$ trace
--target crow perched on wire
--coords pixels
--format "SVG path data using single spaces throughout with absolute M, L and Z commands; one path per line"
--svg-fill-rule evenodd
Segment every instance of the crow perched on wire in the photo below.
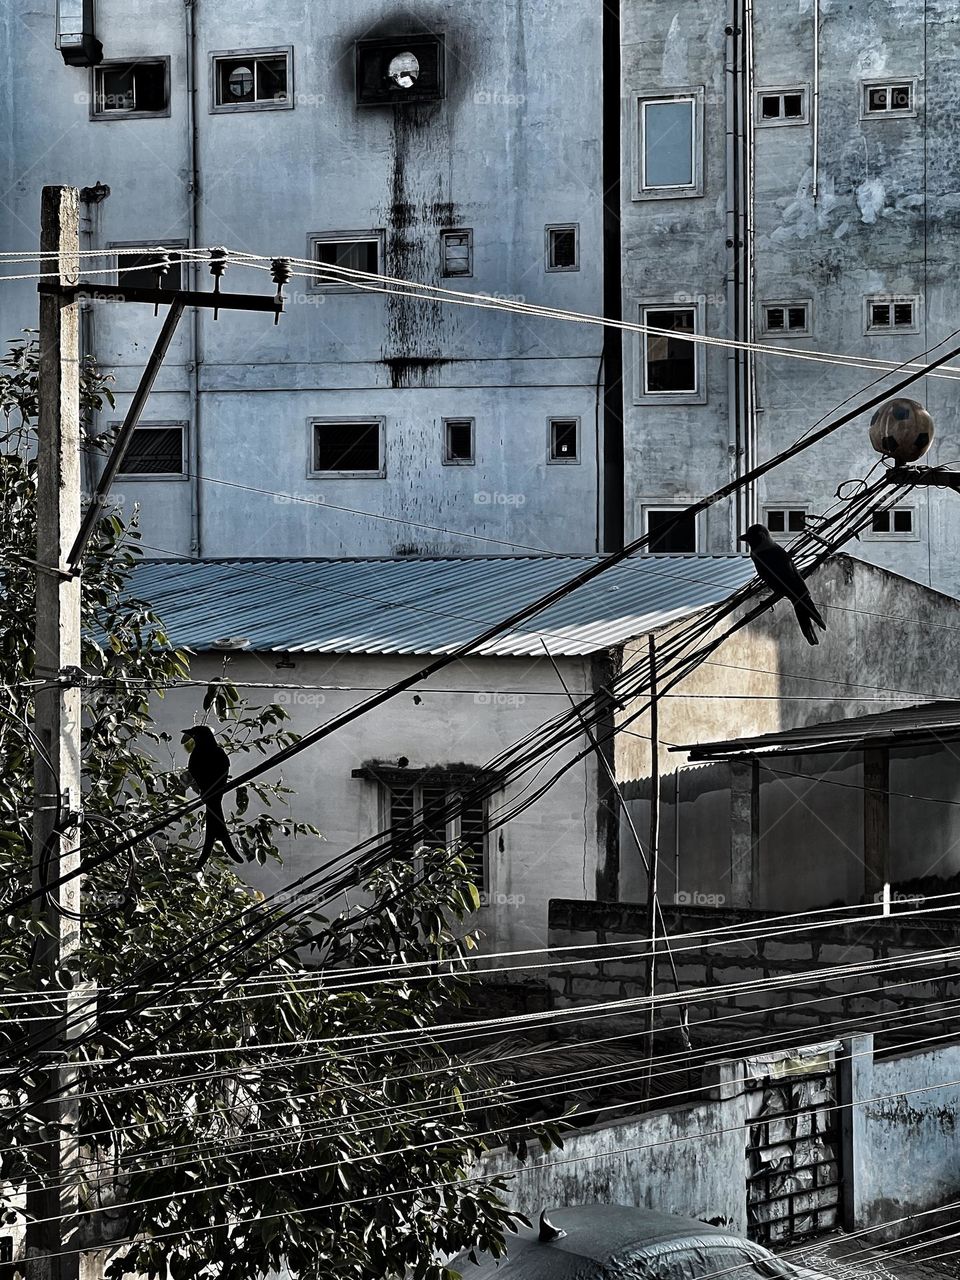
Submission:
M 218 744 L 212 730 L 207 726 L 201 725 L 182 730 L 182 742 L 190 752 L 187 764 L 188 771 L 202 798 L 224 786 L 229 776 L 229 756 Z M 241 860 L 225 822 L 221 797 L 213 794 L 206 804 L 205 830 L 203 847 L 198 869 L 204 867 L 218 841 L 237 862 Z
M 758 576 L 774 593 L 775 598 L 785 597 L 792 602 L 801 631 L 809 645 L 819 645 L 819 638 L 814 628 L 814 623 L 822 630 L 826 630 L 826 624 L 812 600 L 805 582 L 796 569 L 790 556 L 786 549 L 774 542 L 767 528 L 760 523 L 749 527 L 739 540 L 747 542 Z

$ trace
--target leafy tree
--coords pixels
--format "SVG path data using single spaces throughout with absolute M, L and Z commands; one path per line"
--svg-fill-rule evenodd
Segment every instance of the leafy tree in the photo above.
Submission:
M 481 1071 L 467 1069 L 427 1031 L 468 998 L 464 956 L 474 940 L 462 925 L 479 900 L 463 863 L 441 851 L 426 855 L 420 868 L 389 864 L 367 886 L 366 907 L 329 920 L 305 913 L 286 923 L 272 904 L 274 931 L 237 948 L 226 925 L 257 898 L 222 858 L 196 871 L 199 816 L 192 815 L 153 840 L 96 867 L 84 882 L 77 976 L 100 987 L 99 1017 L 79 1044 L 83 1161 L 81 1237 L 85 1247 L 115 1246 L 108 1273 L 245 1280 L 281 1267 L 320 1278 L 411 1276 L 431 1280 L 452 1275 L 435 1259 L 477 1246 L 499 1255 L 516 1218 L 499 1198 L 504 1183 L 470 1180 L 468 1171 L 487 1145 L 509 1139 L 505 1098 Z M 83 572 L 84 669 L 95 677 L 85 696 L 83 848 L 93 856 L 191 798 L 177 745 L 154 725 L 150 705 L 169 683 L 189 677 L 188 655 L 171 647 L 158 617 L 126 590 L 137 552 L 137 528 L 111 513 L 101 522 Z M 10 908 L 30 887 L 32 654 L 36 469 L 31 447 L 37 396 L 37 345 L 27 333 L 0 364 L 2 531 L 0 654 L 6 685 L 0 705 L 0 877 L 7 907 L 0 961 L 0 985 L 14 995 L 35 990 L 29 963 L 38 927 L 28 908 Z M 235 793 L 232 827 L 244 859 L 278 858 L 279 835 L 315 839 L 316 830 L 284 813 L 285 787 L 257 783 Z M 215 717 L 228 752 L 265 753 L 293 739 L 280 706 L 249 707 L 226 678 L 207 687 L 203 713 Z M 0 1179 L 15 1186 L 35 1177 L 37 1126 L 28 1106 L 47 1081 L 32 1057 L 3 1095 L 5 1129 Z M 0 1012 L 0 1061 L 20 1056 L 23 1004 L 10 1000 Z M 83 369 L 83 404 L 89 434 L 96 409 L 110 399 L 108 380 L 88 362 Z M 198 981 L 180 992 L 163 990 L 200 946 L 207 952 L 189 973 Z M 392 966 L 394 982 L 351 979 L 350 967 Z M 305 968 L 297 957 L 308 943 L 324 957 L 324 970 Z M 480 1090 L 489 1102 L 479 1111 L 466 1100 Z

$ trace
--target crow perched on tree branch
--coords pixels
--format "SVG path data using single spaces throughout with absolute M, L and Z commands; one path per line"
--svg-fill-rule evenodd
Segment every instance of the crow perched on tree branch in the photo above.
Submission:
M 812 600 L 805 582 L 798 572 L 785 548 L 776 544 L 765 526 L 761 524 L 754 524 L 739 539 L 747 542 L 758 576 L 774 593 L 775 598 L 785 597 L 793 603 L 799 626 L 809 645 L 819 645 L 819 638 L 814 628 L 814 623 L 822 630 L 826 630 L 826 624 Z
M 229 756 L 218 744 L 212 731 L 208 726 L 200 725 L 182 730 L 182 742 L 190 752 L 187 764 L 188 771 L 202 798 L 224 786 L 229 778 Z M 207 799 L 204 841 L 198 869 L 204 867 L 218 841 L 237 862 L 242 860 L 232 840 L 226 825 L 220 795 L 214 795 Z

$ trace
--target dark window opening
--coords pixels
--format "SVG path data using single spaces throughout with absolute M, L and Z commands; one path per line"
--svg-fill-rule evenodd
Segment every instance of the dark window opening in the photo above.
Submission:
M 803 114 L 803 94 L 796 93 L 783 95 L 783 112 L 784 118 L 793 119 L 802 118 Z
M 785 312 L 784 308 L 776 307 L 771 308 L 767 308 L 767 328 L 770 330 L 783 330 L 785 327 Z
M 246 105 L 274 102 L 286 104 L 288 97 L 288 61 L 286 53 L 265 55 L 243 55 L 229 58 L 221 57 L 215 60 L 216 106 Z
M 550 423 L 550 461 L 578 461 L 578 429 L 579 425 L 577 419 L 552 419 Z
M 697 392 L 697 365 L 695 345 L 684 336 L 695 333 L 695 313 L 693 309 L 671 310 L 647 309 L 643 322 L 651 328 L 671 331 L 663 334 L 644 334 L 645 368 L 645 393 Z
M 867 87 L 866 106 L 869 114 L 879 114 L 893 112 L 910 112 L 913 107 L 913 86 L 908 83 Z
M 463 802 L 458 791 L 441 783 L 433 784 L 392 785 L 387 792 L 388 808 L 387 820 L 393 834 L 393 856 L 413 860 L 422 849 L 456 848 L 467 867 L 469 877 L 482 894 L 486 889 L 485 860 L 486 836 L 485 804 L 482 797 Z
M 893 322 L 894 326 L 911 326 L 913 323 L 913 308 L 912 304 L 895 304 L 893 310 Z
M 109 116 L 115 114 L 153 114 L 166 111 L 168 104 L 167 79 L 167 63 L 165 59 L 124 63 L 105 63 L 95 68 L 95 92 L 94 115 Z
M 772 535 L 803 532 L 806 527 L 806 512 L 802 509 L 769 509 L 766 513 L 766 526 Z
M 910 329 L 914 328 L 915 310 L 913 302 L 888 303 L 870 302 L 869 307 L 869 329 Z
M 778 305 L 764 307 L 765 327 L 768 332 L 802 332 L 806 330 L 808 325 L 808 313 L 806 305 Z
M 474 422 L 469 419 L 459 419 L 455 420 L 446 420 L 444 424 L 444 461 L 451 464 L 460 463 L 472 463 L 474 459 Z
M 697 549 L 696 524 L 696 516 L 685 512 L 679 507 L 674 510 L 647 510 L 646 515 L 647 532 L 650 537 L 646 551 L 653 553 L 695 553 Z
M 140 427 L 135 430 L 119 468 L 119 474 L 132 475 L 183 475 L 183 426 L 176 425 L 161 427 Z
M 803 121 L 805 113 L 805 94 L 803 90 L 761 93 L 760 98 L 760 110 L 759 114 L 761 122 L 784 121 Z
M 761 99 L 761 113 L 763 119 L 775 119 L 780 118 L 781 112 L 781 100 L 780 95 L 763 95 Z
M 807 325 L 807 312 L 805 307 L 790 307 L 788 310 L 787 320 L 789 329 L 805 329 Z
M 314 423 L 314 472 L 363 472 L 378 473 L 382 471 L 381 445 L 381 426 L 378 421 L 354 423 Z
M 142 253 L 126 253 L 118 254 L 118 284 L 138 287 L 159 288 L 174 290 L 182 289 L 182 265 L 179 259 L 179 249 L 169 249 L 170 264 L 163 276 L 159 277 L 156 268 L 162 257 L 160 253 L 146 250 Z
M 315 243 L 315 254 L 318 264 L 372 274 L 379 274 L 379 239 L 375 238 L 319 241 Z M 319 272 L 315 281 L 316 285 L 326 286 L 351 287 L 351 278 L 334 272 L 327 273 Z
M 891 510 L 874 513 L 872 517 L 872 532 L 880 534 L 912 534 L 914 530 L 913 517 L 913 510 L 905 508 L 895 508 Z
M 472 232 L 468 230 L 450 231 L 442 233 L 441 241 L 442 247 L 442 272 L 445 277 L 468 276 L 473 275 Z
M 575 270 L 579 268 L 578 255 L 578 241 L 577 228 L 573 226 L 548 228 L 548 269 L 552 271 Z
M 359 106 L 372 106 L 411 103 L 441 100 L 445 95 L 445 48 L 443 35 L 420 35 L 357 41 L 356 49 L 356 99 Z

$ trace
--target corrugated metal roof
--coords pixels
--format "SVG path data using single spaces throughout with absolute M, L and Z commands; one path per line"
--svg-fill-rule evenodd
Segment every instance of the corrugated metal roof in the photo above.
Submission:
M 671 748 L 690 752 L 691 761 L 739 756 L 755 756 L 815 754 L 844 749 L 854 749 L 866 743 L 904 745 L 954 740 L 960 737 L 960 701 L 942 701 L 900 708 L 889 711 L 818 724 L 746 738 Z
M 531 556 L 517 557 L 219 560 L 158 560 L 141 562 L 134 571 L 130 593 L 149 601 L 166 626 L 173 643 L 201 650 L 217 649 L 217 639 L 245 636 L 252 651 L 434 655 L 449 652 L 503 617 L 569 581 L 600 557 Z M 753 576 L 752 563 L 746 556 L 646 555 L 625 561 L 560 601 L 518 631 L 498 637 L 477 651 L 484 654 L 542 655 L 541 634 L 554 654 L 570 656 L 596 652 L 646 633 L 725 598 Z

